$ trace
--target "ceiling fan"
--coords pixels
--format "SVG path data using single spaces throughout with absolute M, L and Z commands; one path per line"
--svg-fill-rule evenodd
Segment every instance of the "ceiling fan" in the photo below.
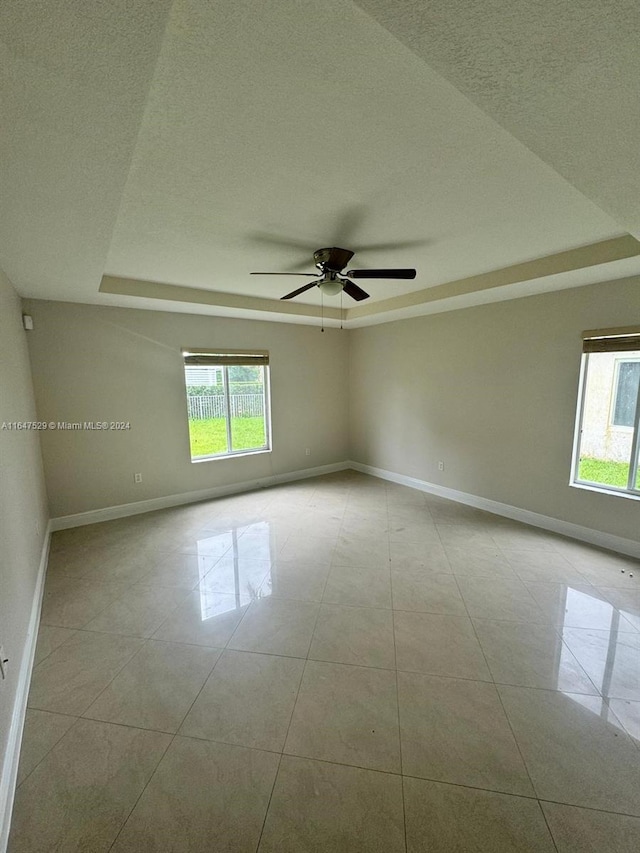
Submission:
M 332 247 L 315 250 L 313 256 L 315 265 L 320 272 L 320 278 L 318 273 L 274 272 L 252 272 L 251 275 L 292 275 L 313 276 L 315 280 L 281 297 L 284 300 L 293 298 L 316 286 L 326 295 L 336 295 L 342 291 L 355 300 L 360 301 L 368 298 L 369 294 L 352 281 L 353 279 L 366 278 L 397 279 L 414 279 L 416 275 L 416 269 L 375 269 L 353 270 L 342 272 L 355 253 L 344 248 Z

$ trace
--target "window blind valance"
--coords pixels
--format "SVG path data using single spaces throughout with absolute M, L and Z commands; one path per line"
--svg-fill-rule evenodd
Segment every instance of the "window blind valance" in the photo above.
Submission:
M 266 351 L 228 351 L 222 352 L 214 350 L 199 349 L 197 350 L 183 350 L 184 361 L 186 365 L 215 366 L 265 366 L 269 364 L 269 353 Z
M 583 353 L 632 351 L 640 351 L 640 326 L 611 329 L 591 330 L 583 332 Z

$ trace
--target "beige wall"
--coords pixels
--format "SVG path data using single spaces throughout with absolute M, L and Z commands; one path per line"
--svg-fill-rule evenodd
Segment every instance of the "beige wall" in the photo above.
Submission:
M 8 677 L 0 683 L 0 780 L 4 768 L 7 743 L 17 695 L 19 673 L 26 650 L 27 633 L 36 587 L 36 582 L 48 517 L 38 432 L 1 429 L 2 423 L 32 421 L 36 418 L 25 331 L 22 327 L 21 299 L 0 270 L 0 641 L 9 659 Z M 0 801 L 0 825 L 2 820 Z
M 44 432 L 42 439 L 51 515 L 55 517 L 147 499 L 208 489 L 337 462 L 348 459 L 347 332 L 328 328 L 323 334 L 318 327 L 32 300 L 26 304 L 36 325 L 29 338 L 39 418 L 50 422 L 129 421 L 132 429 L 124 432 Z M 190 460 L 183 367 L 180 348 L 187 346 L 269 349 L 271 364 L 273 453 L 192 464 Z M 143 483 L 134 485 L 134 472 L 143 473 Z
M 640 319 L 640 279 L 590 286 L 350 331 L 350 436 L 352 460 L 635 540 L 640 540 L 640 502 L 568 487 L 581 355 L 581 330 L 637 324 Z M 440 459 L 446 464 L 443 473 L 437 469 Z

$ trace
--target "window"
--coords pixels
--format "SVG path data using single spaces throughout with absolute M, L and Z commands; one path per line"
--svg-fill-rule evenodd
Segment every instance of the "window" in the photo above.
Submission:
M 268 451 L 270 447 L 269 357 L 267 352 L 216 352 L 204 350 L 189 350 L 183 352 L 184 359 L 191 458 L 192 462 L 228 456 Z
M 627 329 L 592 331 L 583 333 L 583 365 L 575 444 L 572 484 L 602 488 L 618 494 L 640 495 L 640 329 Z
M 612 425 L 622 427 L 633 428 L 638 388 L 640 377 L 640 359 L 636 360 L 617 361 L 617 366 L 615 388 L 615 395 L 612 412 Z

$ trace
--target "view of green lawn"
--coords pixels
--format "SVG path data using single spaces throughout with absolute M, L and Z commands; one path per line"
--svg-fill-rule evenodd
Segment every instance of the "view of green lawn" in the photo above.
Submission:
M 626 487 L 629 473 L 629 463 L 617 462 L 588 458 L 584 458 L 580 460 L 579 471 L 579 479 L 583 481 L 616 486 Z
M 212 455 L 227 452 L 227 440 L 225 418 L 213 418 L 211 419 L 189 419 L 189 426 L 191 453 L 192 457 Z M 233 450 L 243 450 L 264 447 L 266 442 L 265 438 L 264 417 L 236 417 L 231 420 Z

